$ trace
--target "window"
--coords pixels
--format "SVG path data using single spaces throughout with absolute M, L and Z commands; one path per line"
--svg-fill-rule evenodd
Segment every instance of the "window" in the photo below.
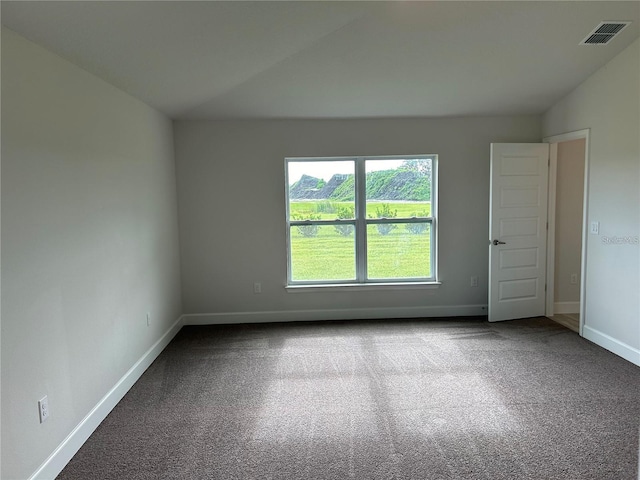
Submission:
M 437 155 L 395 157 L 289 158 L 285 160 L 287 197 L 288 285 L 370 284 L 391 283 L 423 283 L 436 281 L 436 199 Z

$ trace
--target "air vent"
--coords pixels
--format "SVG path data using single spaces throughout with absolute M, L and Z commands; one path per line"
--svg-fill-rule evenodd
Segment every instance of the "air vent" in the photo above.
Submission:
M 602 22 L 579 44 L 581 45 L 604 45 L 608 43 L 628 25 L 632 22 L 628 21 L 623 21 L 619 22 L 610 21 Z

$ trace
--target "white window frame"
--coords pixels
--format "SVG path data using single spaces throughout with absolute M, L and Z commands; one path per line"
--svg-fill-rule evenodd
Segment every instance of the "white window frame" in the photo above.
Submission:
M 363 287 L 380 286 L 439 286 L 437 263 L 438 230 L 437 226 L 438 170 L 438 154 L 423 154 L 417 155 L 326 157 L 285 157 L 285 187 L 286 221 L 287 288 L 295 289 L 302 287 L 346 287 L 359 286 Z M 311 220 L 290 220 L 290 208 L 288 166 L 289 162 L 328 162 L 353 161 L 355 178 L 355 219 Z M 432 164 L 431 177 L 431 208 L 429 217 L 395 218 L 366 218 L 366 160 L 423 160 L 430 159 Z M 356 279 L 352 280 L 292 280 L 291 237 L 291 227 L 309 225 L 330 226 L 342 224 L 354 225 L 355 245 Z M 429 223 L 430 227 L 430 255 L 431 277 L 421 277 L 382 279 L 367 279 L 367 245 L 366 230 L 368 225 L 387 224 Z

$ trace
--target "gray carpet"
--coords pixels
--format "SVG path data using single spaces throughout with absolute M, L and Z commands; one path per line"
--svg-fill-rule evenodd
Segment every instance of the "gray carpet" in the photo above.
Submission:
M 562 326 L 543 318 L 491 324 L 475 319 L 365 321 L 185 327 L 112 412 L 62 472 L 58 479 L 595 479 L 637 479 L 640 406 L 640 368 L 583 339 Z

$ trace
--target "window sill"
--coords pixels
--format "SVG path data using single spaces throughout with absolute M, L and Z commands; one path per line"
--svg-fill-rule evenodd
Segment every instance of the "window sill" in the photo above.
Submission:
M 325 292 L 350 291 L 348 290 L 359 291 L 399 290 L 420 289 L 438 289 L 443 282 L 435 281 L 431 282 L 398 282 L 378 283 L 356 284 L 312 284 L 286 285 L 285 288 L 288 293 L 308 293 L 321 291 Z

